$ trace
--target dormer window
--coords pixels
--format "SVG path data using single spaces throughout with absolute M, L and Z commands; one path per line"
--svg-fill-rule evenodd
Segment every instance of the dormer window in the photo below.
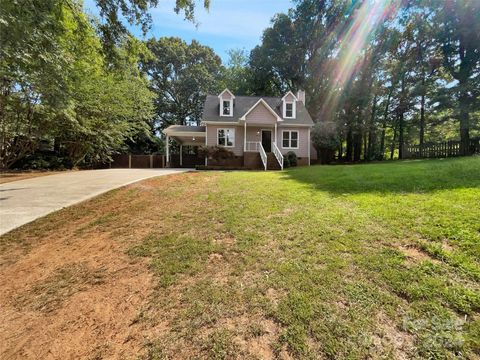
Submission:
M 288 119 L 292 119 L 296 118 L 296 105 L 297 99 L 293 93 L 292 92 L 288 92 L 282 99 L 283 105 L 283 118 Z
M 231 101 L 229 100 L 223 100 L 222 111 L 222 115 L 225 116 L 231 116 Z
M 285 104 L 286 108 L 285 109 L 285 117 L 288 118 L 293 118 L 293 103 L 288 102 L 288 103 Z
M 233 116 L 233 108 L 235 96 L 227 89 L 226 89 L 218 96 L 219 100 L 219 114 L 220 116 L 231 117 Z

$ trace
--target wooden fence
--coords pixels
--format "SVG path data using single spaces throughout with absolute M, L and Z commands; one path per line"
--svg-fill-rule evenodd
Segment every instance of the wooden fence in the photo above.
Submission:
M 166 160 L 164 155 L 133 155 L 123 154 L 113 156 L 113 160 L 110 165 L 111 168 L 164 168 L 166 165 Z
M 453 157 L 461 155 L 460 150 L 460 141 L 447 141 L 439 143 L 431 144 L 426 144 L 422 146 L 418 145 L 405 145 L 404 152 L 403 156 L 405 159 L 410 158 L 432 158 Z M 480 154 L 480 138 L 470 139 L 470 154 Z
M 137 155 L 121 154 L 113 156 L 113 160 L 110 164 L 110 168 L 164 168 L 167 166 L 166 161 L 166 155 Z M 180 154 L 170 154 L 170 167 L 179 168 L 193 168 L 197 165 L 205 165 L 205 159 L 193 154 L 183 154 L 181 165 L 180 162 Z

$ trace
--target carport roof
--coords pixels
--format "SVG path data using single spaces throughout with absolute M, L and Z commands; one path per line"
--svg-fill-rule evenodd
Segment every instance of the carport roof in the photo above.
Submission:
M 206 134 L 205 126 L 193 126 L 175 125 L 171 125 L 163 131 L 164 134 L 175 139 L 179 143 L 185 145 L 203 145 Z
M 205 126 L 192 126 L 176 125 L 172 125 L 167 128 L 164 131 L 165 134 L 169 134 L 187 132 L 205 132 Z

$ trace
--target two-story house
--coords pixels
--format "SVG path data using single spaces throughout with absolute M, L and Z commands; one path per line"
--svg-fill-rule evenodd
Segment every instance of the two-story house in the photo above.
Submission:
M 231 166 L 270 169 L 283 168 L 284 156 L 291 151 L 297 155 L 298 165 L 310 165 L 311 155 L 311 148 L 310 131 L 313 126 L 313 122 L 305 106 L 305 93 L 301 90 L 296 95 L 290 92 L 281 97 L 236 96 L 227 89 L 217 95 L 208 95 L 205 101 L 201 126 L 185 126 L 173 125 L 164 130 L 168 142 L 173 139 L 182 146 L 191 145 L 222 146 L 232 151 L 235 157 L 221 164 Z M 205 165 L 217 165 L 210 159 L 205 159 Z M 167 145 L 167 163 L 170 163 L 170 151 Z

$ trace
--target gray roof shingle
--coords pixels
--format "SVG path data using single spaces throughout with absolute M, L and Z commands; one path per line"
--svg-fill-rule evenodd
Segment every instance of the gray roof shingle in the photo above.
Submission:
M 220 103 L 217 95 L 208 95 L 206 98 L 203 111 L 202 121 L 234 122 L 238 122 L 241 117 L 256 103 L 262 98 L 277 114 L 283 120 L 282 124 L 286 124 L 313 125 L 313 122 L 302 101 L 297 101 L 296 106 L 296 119 L 284 119 L 282 116 L 282 102 L 281 98 L 275 97 L 247 96 L 235 96 L 233 107 L 233 116 L 231 117 L 219 116 L 219 109 Z

